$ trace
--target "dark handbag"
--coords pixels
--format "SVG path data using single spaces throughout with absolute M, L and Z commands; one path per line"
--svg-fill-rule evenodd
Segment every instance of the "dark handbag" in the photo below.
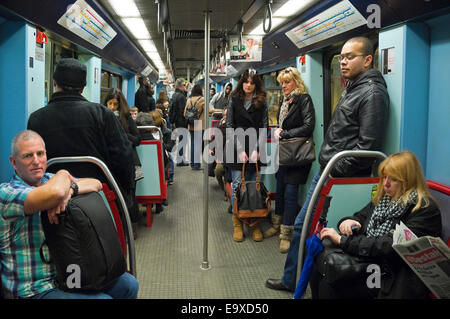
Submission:
M 113 220 L 100 194 L 96 192 L 92 192 L 71 198 L 66 206 L 66 210 L 58 215 L 59 224 L 50 224 L 46 211 L 41 213 L 41 220 L 46 240 L 43 244 L 47 244 L 50 254 L 50 261 L 46 259 L 42 245 L 40 251 L 42 260 L 46 263 L 54 263 L 57 275 L 57 283 L 60 289 L 71 292 L 95 292 L 101 291 L 113 284 L 117 278 L 126 271 L 126 262 L 117 233 Z M 75 276 L 79 275 L 79 280 L 75 280 Z
M 234 206 L 234 212 L 239 219 L 254 218 L 266 218 L 270 210 L 271 203 L 269 193 L 260 178 L 258 169 L 258 165 L 256 162 L 256 181 L 245 181 L 245 162 L 242 166 L 242 174 L 241 181 L 238 185 L 235 191 Z
M 293 137 L 295 138 L 283 139 L 279 140 L 279 165 L 288 167 L 293 166 L 301 166 L 312 163 L 316 158 L 315 154 L 314 143 L 312 137 Z
M 330 240 L 326 238 L 322 242 L 324 249 L 316 258 L 315 262 L 315 266 L 318 271 L 324 278 L 326 282 L 332 286 L 343 285 L 351 285 L 352 281 L 359 280 L 368 276 L 367 267 L 374 262 L 367 258 L 359 256 L 355 256 L 344 252 L 341 248 L 333 244 Z

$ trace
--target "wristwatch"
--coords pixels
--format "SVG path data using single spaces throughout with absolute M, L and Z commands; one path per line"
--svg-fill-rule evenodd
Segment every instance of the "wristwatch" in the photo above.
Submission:
M 78 187 L 78 186 L 75 182 L 71 182 L 70 187 L 71 188 L 73 189 L 73 193 L 72 197 L 73 197 L 77 196 L 79 188 Z

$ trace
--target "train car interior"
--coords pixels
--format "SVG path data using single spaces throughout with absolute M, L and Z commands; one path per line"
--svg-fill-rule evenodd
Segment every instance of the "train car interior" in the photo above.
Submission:
M 46 106 L 55 92 L 53 73 L 58 62 L 64 58 L 75 58 L 87 66 L 86 86 L 82 94 L 87 101 L 102 104 L 111 88 L 121 89 L 130 107 L 135 106 L 135 94 L 139 87 L 139 77 L 147 77 L 154 90 L 154 101 L 164 90 L 171 98 L 175 91 L 174 82 L 182 77 L 190 90 L 196 83 L 203 86 L 206 106 L 213 100 L 209 88 L 213 86 L 219 95 L 230 82 L 234 90 L 243 72 L 251 68 L 256 70 L 265 86 L 269 131 L 278 128 L 277 115 L 283 99 L 283 90 L 276 77 L 287 67 L 297 68 L 314 105 L 315 121 L 313 136 L 316 157 L 306 181 L 298 189 L 298 211 L 303 206 L 315 173 L 320 171 L 319 155 L 337 103 L 345 95 L 346 83 L 340 70 L 341 50 L 348 38 L 366 36 L 374 46 L 373 68 L 380 72 L 386 84 L 389 97 L 389 116 L 383 127 L 385 138 L 371 176 L 364 179 L 334 177 L 322 188 L 321 195 L 333 197 L 328 212 L 328 227 L 335 227 L 340 219 L 361 209 L 372 199 L 378 182 L 377 165 L 387 156 L 405 150 L 414 152 L 443 214 L 443 241 L 449 246 L 450 128 L 450 93 L 448 77 L 450 73 L 450 2 L 443 0 L 242 0 L 237 1 L 209 0 L 182 1 L 178 0 L 1 0 L 0 5 L 0 183 L 7 183 L 15 172 L 8 159 L 13 137 L 26 128 L 29 115 Z M 144 176 L 135 186 L 140 218 L 135 239 L 128 219 L 122 226 L 121 242 L 128 259 L 128 269 L 139 281 L 138 299 L 293 299 L 293 292 L 265 288 L 266 279 L 282 275 L 287 255 L 280 253 L 278 235 L 259 242 L 252 240 L 249 227 L 244 227 L 244 242 L 238 243 L 232 240 L 231 185 L 220 186 L 213 174 L 208 175 L 208 164 L 203 160 L 200 171 L 175 164 L 172 169 L 164 161 L 165 151 L 160 140 L 142 140 L 137 149 Z M 277 188 L 276 171 L 263 171 L 262 179 L 271 197 L 273 215 Z M 205 127 L 216 127 L 203 138 L 204 145 L 209 145 L 223 115 L 210 115 Z M 269 132 L 265 148 L 269 157 L 276 153 L 278 143 Z M 120 197 L 109 201 L 110 191 L 104 190 L 113 210 L 124 214 Z M 308 216 L 315 225 L 320 215 L 322 206 Z M 261 222 L 262 232 L 271 227 L 270 216 Z M 189 161 L 190 146 L 188 142 L 184 158 Z M 310 299 L 312 291 L 308 288 L 303 298 Z M 167 183 L 170 172 L 174 173 L 173 183 Z M 305 243 L 301 241 L 301 258 Z

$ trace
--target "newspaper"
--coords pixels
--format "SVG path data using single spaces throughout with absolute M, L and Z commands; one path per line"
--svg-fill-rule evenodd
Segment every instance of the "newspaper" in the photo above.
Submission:
M 403 222 L 396 226 L 393 236 L 393 248 L 411 268 L 438 299 L 450 299 L 450 248 L 443 242 L 441 238 L 426 236 L 418 238 Z

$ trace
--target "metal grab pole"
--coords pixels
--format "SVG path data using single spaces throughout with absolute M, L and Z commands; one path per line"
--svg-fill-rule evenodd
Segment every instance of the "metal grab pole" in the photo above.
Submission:
M 207 162 L 204 159 L 202 155 L 203 175 L 204 179 L 203 186 L 203 252 L 203 260 L 201 265 L 201 269 L 206 270 L 210 269 L 208 258 L 208 189 L 208 179 L 209 179 L 207 166 Z M 207 131 L 209 126 L 209 112 L 207 111 L 209 108 L 210 93 L 209 86 L 209 72 L 210 64 L 209 60 L 210 52 L 210 10 L 205 10 L 205 52 L 204 50 L 205 58 L 205 83 L 204 90 L 205 94 L 204 115 L 205 131 Z M 205 138 L 205 149 L 207 149 L 208 142 Z M 209 159 L 209 152 L 206 153 Z
M 78 163 L 83 162 L 88 163 L 92 163 L 100 167 L 107 178 L 119 199 L 121 205 L 123 209 L 124 215 L 126 221 L 128 233 L 128 243 L 130 270 L 133 276 L 137 277 L 136 268 L 136 264 L 135 247 L 133 233 L 130 219 L 128 210 L 124 199 L 122 195 L 119 187 L 110 171 L 104 162 L 99 159 L 95 157 L 87 156 L 77 156 L 75 157 L 59 157 L 48 160 L 47 164 L 47 168 L 54 164 L 65 163 Z
M 365 151 L 358 150 L 354 151 L 342 151 L 334 155 L 327 164 L 324 170 L 321 175 L 310 200 L 308 206 L 303 224 L 299 246 L 298 265 L 298 274 L 301 274 L 303 264 L 303 260 L 304 248 L 307 234 L 309 230 L 308 229 L 309 221 L 316 201 L 318 197 L 323 185 L 336 162 L 345 157 L 373 157 L 378 158 L 383 160 L 387 157 L 384 153 L 376 151 Z

